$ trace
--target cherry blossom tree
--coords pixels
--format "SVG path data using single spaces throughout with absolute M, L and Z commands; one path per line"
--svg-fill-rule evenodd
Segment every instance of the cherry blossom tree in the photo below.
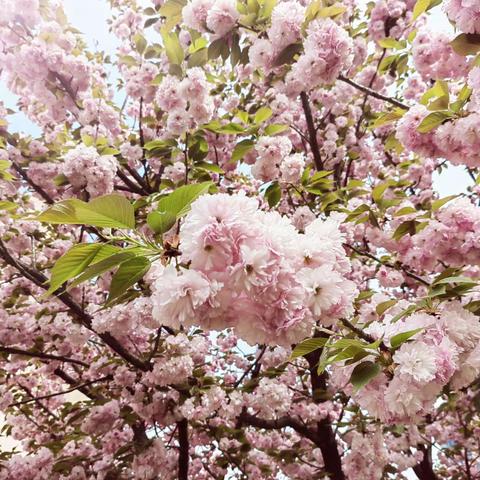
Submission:
M 20 442 L 16 450 L 0 452 L 0 480 L 307 479 L 480 479 L 480 187 L 480 2 L 476 0 L 379 0 L 367 3 L 351 0 L 112 0 L 109 28 L 120 41 L 115 56 L 91 50 L 66 17 L 59 0 L 3 0 L 0 10 L 0 78 L 18 98 L 18 109 L 40 128 L 37 139 L 9 127 L 10 109 L 0 107 L 0 300 L 0 409 L 5 417 L 2 433 Z M 433 175 L 453 165 L 462 166 L 473 180 L 463 194 L 440 198 L 432 183 Z M 449 18 L 455 33 L 428 30 L 427 20 L 433 9 Z

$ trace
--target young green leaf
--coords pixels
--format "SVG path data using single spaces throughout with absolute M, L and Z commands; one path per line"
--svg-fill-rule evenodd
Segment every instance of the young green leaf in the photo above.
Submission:
M 350 379 L 350 383 L 354 386 L 357 391 L 366 385 L 374 378 L 380 373 L 381 369 L 379 365 L 370 361 L 366 361 L 357 365 L 352 372 Z
M 91 263 L 103 246 L 102 244 L 94 243 L 89 244 L 84 244 L 76 245 L 69 250 L 61 257 L 57 261 L 51 271 L 50 286 L 47 292 L 47 295 L 54 292 L 68 280 L 76 276 L 85 270 L 86 267 Z
M 280 201 L 281 197 L 281 188 L 278 182 L 274 182 L 266 189 L 265 194 L 265 196 L 267 200 L 270 207 L 272 208 L 276 206 Z
M 112 278 L 109 294 L 106 305 L 111 304 L 116 298 L 125 293 L 127 289 L 133 285 L 144 276 L 149 269 L 150 265 L 150 261 L 145 257 L 140 256 L 132 258 L 121 264 L 119 268 Z
M 162 198 L 158 203 L 157 211 L 162 212 L 166 212 L 177 218 L 179 218 L 188 213 L 191 205 L 198 197 L 207 192 L 212 185 L 212 182 L 205 182 L 203 183 L 186 185 L 178 188 L 170 194 Z
M 88 203 L 75 199 L 71 199 L 60 202 L 54 205 L 38 216 L 36 219 L 42 222 L 54 224 L 72 224 L 96 226 L 101 227 L 127 229 L 133 229 L 135 225 L 134 209 L 130 202 L 126 197 L 115 194 L 111 194 L 96 198 Z
M 230 162 L 236 162 L 240 160 L 249 152 L 254 148 L 254 143 L 252 140 L 246 139 L 237 143 L 233 150 Z
M 70 285 L 69 288 L 72 288 L 92 278 L 97 277 L 128 260 L 136 256 L 137 252 L 136 248 L 121 251 L 115 250 L 118 252 L 89 265 L 82 274 L 77 277 Z M 99 257 L 97 256 L 95 260 Z
M 390 338 L 390 344 L 392 348 L 397 348 L 402 344 L 422 330 L 422 328 L 418 328 L 416 329 L 404 332 L 397 334 Z
M 273 113 L 271 109 L 267 107 L 261 107 L 255 114 L 254 119 L 254 123 L 258 124 L 263 122 L 267 120 L 271 117 Z
M 327 338 L 312 338 L 305 340 L 300 343 L 296 345 L 291 354 L 290 358 L 293 359 L 304 356 L 316 350 L 322 348 L 326 344 Z
M 147 223 L 154 232 L 158 234 L 163 234 L 170 230 L 175 224 L 177 219 L 176 215 L 171 213 L 167 211 L 161 212 L 157 211 L 153 211 L 148 214 L 147 219 Z
M 450 44 L 455 52 L 460 55 L 465 56 L 472 55 L 476 55 L 480 50 L 480 35 L 472 33 L 462 33 L 455 38 Z
M 421 122 L 417 127 L 417 131 L 421 133 L 427 133 L 431 131 L 440 125 L 446 120 L 452 117 L 454 115 L 450 112 L 446 111 L 436 111 L 438 112 L 433 112 L 427 115 Z

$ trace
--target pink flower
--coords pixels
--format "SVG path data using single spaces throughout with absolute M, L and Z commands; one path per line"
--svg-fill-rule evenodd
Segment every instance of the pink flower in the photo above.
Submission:
M 480 33 L 480 6 L 476 0 L 447 0 L 447 1 L 444 7 L 448 16 L 451 21 L 456 23 L 456 25 L 462 32 L 469 33 Z
M 435 378 L 436 370 L 436 362 L 435 349 L 432 347 L 422 342 L 414 342 L 410 343 L 404 343 L 396 352 L 393 357 L 393 359 L 397 365 L 398 375 L 406 375 L 419 382 L 427 382 L 432 380 Z
M 206 28 L 207 17 L 208 13 L 214 4 L 216 0 L 192 0 L 183 8 L 182 12 L 183 20 L 185 25 L 199 32 L 203 32 L 207 31 Z
M 208 29 L 220 37 L 222 37 L 232 30 L 240 16 L 236 8 L 236 4 L 235 0 L 216 0 L 212 7 L 208 11 L 206 21 Z
M 183 270 L 179 274 L 174 267 L 171 266 L 164 269 L 163 273 L 156 279 L 152 287 L 153 317 L 161 324 L 167 325 L 177 328 L 183 325 L 190 325 L 195 324 L 196 311 L 205 304 L 211 297 L 215 295 L 216 289 L 202 274 L 192 270 Z

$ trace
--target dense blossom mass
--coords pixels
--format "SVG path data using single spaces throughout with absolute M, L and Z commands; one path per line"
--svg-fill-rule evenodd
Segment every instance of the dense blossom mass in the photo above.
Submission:
M 105 27 L 116 41 L 110 52 L 101 43 L 92 50 L 60 0 L 3 0 L 0 10 L 0 82 L 12 95 L 0 101 L 0 480 L 205 480 L 209 479 L 470 480 L 480 479 L 480 201 L 480 2 L 476 0 L 336 0 L 106 0 L 112 13 Z M 17 131 L 19 118 L 28 132 Z M 448 194 L 438 191 L 447 182 Z

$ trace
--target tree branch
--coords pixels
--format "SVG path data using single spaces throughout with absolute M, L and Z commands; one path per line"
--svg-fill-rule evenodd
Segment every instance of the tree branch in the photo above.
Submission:
M 82 307 L 65 291 L 60 290 L 54 293 L 54 294 L 62 303 L 68 307 L 70 311 L 80 322 L 84 326 L 89 330 L 96 334 L 115 352 L 126 361 L 141 370 L 146 371 L 151 369 L 150 365 L 137 358 L 124 348 L 122 344 L 108 332 L 99 334 L 94 331 L 92 327 L 92 317 L 84 311 Z M 6 263 L 18 270 L 23 276 L 31 281 L 38 286 L 46 290 L 49 288 L 48 279 L 40 272 L 25 265 L 20 261 L 12 257 L 0 238 L 0 255 Z
M 419 445 L 418 449 L 423 452 L 423 457 L 422 461 L 412 468 L 419 479 L 420 480 L 437 480 L 437 477 L 433 470 L 431 460 L 431 449 L 426 447 L 423 445 Z
M 398 268 L 394 265 L 388 262 L 384 262 L 368 252 L 360 250 L 353 246 L 345 243 L 344 246 L 347 247 L 355 252 L 360 255 L 365 256 L 375 261 L 380 264 L 385 266 L 389 268 L 397 269 Z M 430 283 L 417 275 L 410 271 L 404 266 L 400 265 L 400 269 L 408 276 L 416 280 L 426 286 L 430 286 Z
M 178 431 L 179 452 L 178 463 L 178 480 L 188 480 L 189 460 L 189 447 L 188 426 L 188 422 L 185 418 L 177 423 Z
M 73 363 L 84 367 L 88 367 L 89 365 L 82 361 L 62 356 L 55 355 L 41 352 L 34 352 L 13 347 L 6 347 L 0 345 L 0 352 L 2 352 L 13 355 L 19 355 L 26 356 L 34 358 L 46 359 L 58 361 L 62 362 Z
M 260 418 L 248 413 L 246 410 L 243 410 L 239 417 L 239 425 L 240 427 L 245 424 L 251 426 L 268 430 L 280 430 L 287 427 L 291 428 L 304 437 L 307 438 L 317 445 L 319 440 L 316 434 L 316 432 L 310 429 L 300 421 L 290 416 L 285 416 L 275 420 L 269 420 Z
M 395 99 L 381 94 L 369 88 L 357 83 L 352 80 L 347 78 L 341 75 L 337 79 L 350 85 L 358 90 L 362 91 L 368 95 L 388 103 L 405 110 L 409 110 L 410 107 L 403 103 Z
M 309 136 L 308 140 L 312 154 L 314 158 L 315 168 L 319 171 L 323 170 L 323 163 L 320 155 L 320 151 L 316 135 L 316 131 L 308 96 L 304 91 L 300 95 L 307 125 Z
M 317 444 L 321 451 L 326 471 L 329 477 L 333 480 L 345 480 L 341 459 L 337 444 L 336 435 L 332 427 L 329 417 L 328 416 L 317 422 L 317 436 L 318 440 Z M 312 391 L 312 398 L 315 403 L 323 403 L 323 395 L 327 390 L 327 373 L 325 372 L 319 375 L 317 369 L 322 351 L 321 348 L 305 356 L 309 366 Z M 327 336 L 321 332 L 316 332 L 315 336 L 320 337 Z
M 17 402 L 10 404 L 9 407 L 14 407 L 26 404 L 33 402 L 37 402 L 41 400 L 49 399 L 54 397 L 66 394 L 77 390 L 81 391 L 81 389 L 89 386 L 95 383 L 112 380 L 112 375 L 108 375 L 95 380 L 92 380 L 63 391 L 37 397 L 34 397 L 30 399 Z

